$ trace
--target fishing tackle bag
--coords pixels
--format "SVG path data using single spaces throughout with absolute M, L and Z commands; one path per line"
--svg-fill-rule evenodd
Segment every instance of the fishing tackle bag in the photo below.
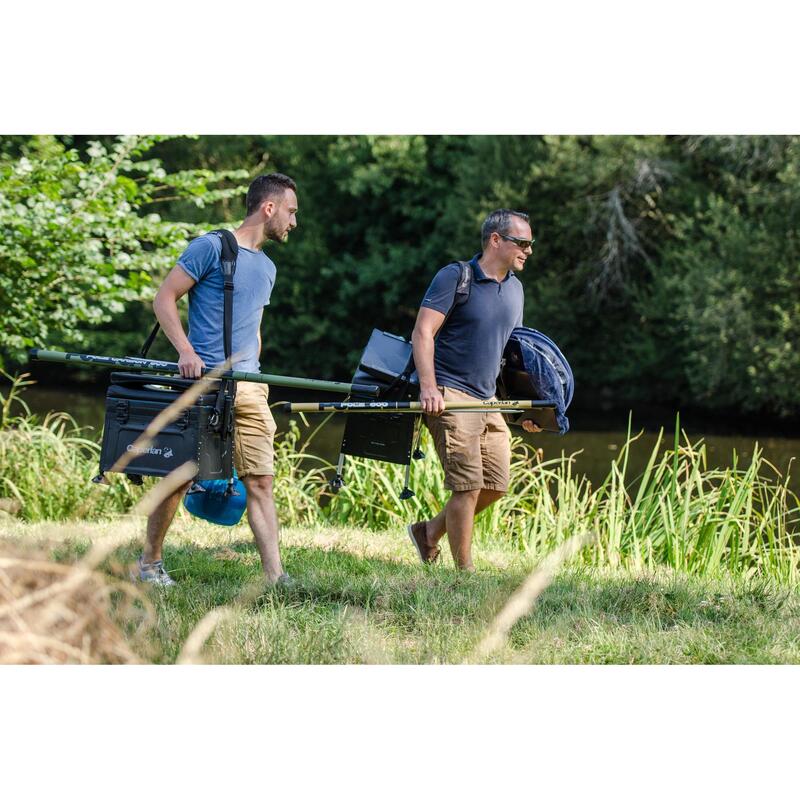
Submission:
M 374 414 L 360 413 L 347 416 L 344 429 L 336 473 L 329 483 L 334 493 L 344 485 L 343 475 L 344 457 L 348 455 L 406 465 L 405 485 L 400 495 L 401 499 L 408 499 L 413 496 L 408 484 L 411 459 L 424 458 L 424 453 L 414 446 L 415 428 L 419 437 L 421 416 L 401 413 L 386 413 Z M 419 396 L 419 384 L 413 361 L 413 351 L 411 342 L 400 336 L 374 329 L 362 354 L 352 382 L 366 384 L 378 385 L 380 390 L 377 399 L 391 401 L 417 400 Z M 473 272 L 470 262 L 459 261 L 460 274 L 452 304 L 444 321 L 456 307 L 466 302 L 469 297 Z M 372 401 L 377 398 L 353 394 L 350 399 L 354 401 Z
M 110 385 L 106 395 L 104 428 L 100 460 L 100 479 L 106 471 L 111 471 L 122 456 L 132 452 L 134 458 L 121 470 L 140 484 L 141 475 L 163 477 L 189 460 L 198 464 L 197 480 L 225 478 L 232 467 L 232 438 L 225 436 L 217 412 L 218 387 L 212 386 L 193 403 L 179 412 L 177 417 L 162 428 L 145 448 L 134 444 L 156 417 L 182 396 L 184 391 L 194 384 L 192 380 L 132 373 L 112 373 Z
M 143 476 L 163 477 L 185 462 L 194 461 L 199 468 L 191 492 L 204 492 L 202 481 L 221 480 L 226 482 L 228 495 L 237 494 L 241 482 L 235 482 L 233 464 L 233 407 L 235 395 L 235 381 L 221 379 L 209 386 L 208 390 L 180 412 L 177 418 L 163 427 L 145 448 L 133 444 L 156 417 L 181 396 L 196 381 L 172 376 L 143 375 L 135 373 L 112 373 L 110 386 L 107 392 L 99 474 L 93 480 L 98 483 L 105 482 L 104 473 L 108 471 L 122 471 L 135 483 L 141 484 Z M 220 236 L 222 246 L 220 262 L 224 280 L 224 296 L 223 338 L 225 357 L 229 358 L 231 350 L 233 281 L 239 245 L 230 231 L 218 230 L 211 232 Z M 159 329 L 157 322 L 140 352 L 145 357 Z M 121 469 L 115 467 L 121 457 L 131 454 L 135 456 Z

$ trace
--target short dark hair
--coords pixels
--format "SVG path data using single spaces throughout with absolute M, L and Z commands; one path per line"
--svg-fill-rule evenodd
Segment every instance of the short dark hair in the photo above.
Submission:
M 296 182 L 289 177 L 280 173 L 262 175 L 253 180 L 248 189 L 246 199 L 246 215 L 248 216 L 255 212 L 262 203 L 269 197 L 283 194 L 288 188 L 296 192 Z
M 496 232 L 501 235 L 507 235 L 510 229 L 510 225 L 512 217 L 516 217 L 521 219 L 526 222 L 529 222 L 529 215 L 523 212 L 507 209 L 499 209 L 490 213 L 484 221 L 481 227 L 481 243 L 484 248 L 488 242 L 492 233 Z

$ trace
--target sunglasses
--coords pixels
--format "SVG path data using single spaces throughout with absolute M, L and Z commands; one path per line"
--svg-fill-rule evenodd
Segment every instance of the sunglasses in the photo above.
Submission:
M 512 242 L 524 250 L 530 248 L 532 249 L 535 239 L 524 239 L 499 233 L 499 235 L 505 240 Z

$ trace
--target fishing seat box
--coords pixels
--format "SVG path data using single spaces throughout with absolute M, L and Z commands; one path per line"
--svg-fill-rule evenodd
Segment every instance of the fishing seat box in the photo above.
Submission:
M 411 344 L 403 338 L 375 329 L 372 333 L 367 346 L 362 354 L 352 382 L 380 386 L 378 398 L 353 394 L 349 399 L 369 401 L 379 400 L 396 401 L 416 400 L 420 394 L 417 376 L 413 369 Z M 406 464 L 411 460 L 415 419 L 415 415 L 400 413 L 360 413 L 347 415 L 341 449 L 343 454 L 380 460 L 393 463 Z
M 225 467 L 232 459 L 232 437 L 223 436 L 222 431 L 213 429 L 212 421 L 217 401 L 217 385 L 212 384 L 209 392 L 198 397 L 192 405 L 182 410 L 177 418 L 164 427 L 149 445 L 123 469 L 124 474 L 144 476 L 164 476 L 189 460 L 199 465 L 195 480 L 224 479 L 227 474 Z M 106 395 L 104 428 L 100 461 L 101 474 L 110 470 L 122 454 L 128 451 L 154 418 L 179 397 L 194 381 L 162 376 L 144 376 L 140 374 L 112 373 L 110 386 Z

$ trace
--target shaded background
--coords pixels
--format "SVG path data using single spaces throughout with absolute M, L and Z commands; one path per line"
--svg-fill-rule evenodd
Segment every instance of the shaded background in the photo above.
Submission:
M 497 206 L 530 212 L 536 243 L 524 273 L 526 324 L 550 335 L 568 356 L 576 376 L 576 409 L 622 410 L 640 406 L 663 418 L 679 407 L 747 422 L 756 413 L 762 425 L 795 422 L 800 405 L 800 247 L 798 243 L 800 144 L 798 137 L 586 136 L 217 136 L 161 141 L 146 155 L 162 159 L 166 171 L 243 169 L 251 176 L 278 169 L 294 177 L 299 187 L 299 226 L 286 245 L 267 246 L 279 269 L 275 293 L 264 319 L 264 370 L 328 378 L 349 377 L 373 326 L 408 335 L 422 294 L 435 271 L 450 260 L 468 257 L 479 249 L 479 224 Z M 131 301 L 104 326 L 86 330 L 85 347 L 101 353 L 135 353 L 153 317 L 148 303 Z M 185 200 L 165 200 L 139 209 L 203 226 L 224 222 L 237 225 L 243 214 L 242 195 L 199 208 Z M 65 145 L 84 153 L 92 137 L 57 137 Z M 26 147 L 25 137 L 4 137 L 6 155 Z M 162 340 L 155 353 L 168 356 L 171 348 Z M 247 179 L 227 182 L 227 186 L 247 185 Z M 16 366 L 6 352 L 5 366 Z

